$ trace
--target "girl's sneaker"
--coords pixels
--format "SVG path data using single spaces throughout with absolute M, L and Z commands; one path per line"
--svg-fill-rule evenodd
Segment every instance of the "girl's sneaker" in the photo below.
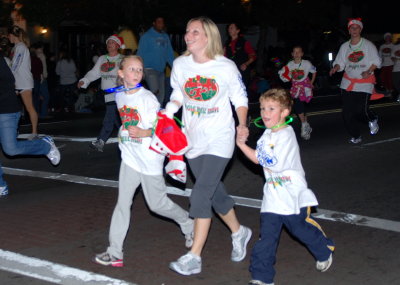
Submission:
M 97 254 L 93 260 L 96 263 L 106 266 L 118 267 L 122 267 L 124 266 L 123 261 L 123 259 L 119 259 L 113 256 L 106 252 L 98 254 Z
M 6 185 L 4 186 L 0 186 L 0 198 L 4 197 L 8 195 L 8 186 Z

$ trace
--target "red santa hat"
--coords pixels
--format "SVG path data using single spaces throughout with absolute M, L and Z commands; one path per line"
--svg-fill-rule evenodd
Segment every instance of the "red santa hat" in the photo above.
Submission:
M 111 36 L 107 38 L 106 43 L 106 45 L 108 41 L 111 40 L 115 41 L 119 46 L 122 50 L 123 49 L 125 48 L 124 39 L 116 34 L 115 34 L 111 35 Z
M 349 29 L 351 25 L 356 25 L 360 26 L 361 30 L 363 27 L 362 19 L 360 18 L 350 18 L 348 22 L 348 29 Z
M 178 126 L 174 120 L 167 117 L 166 115 L 159 112 L 158 115 L 158 119 L 153 138 L 151 142 L 150 149 L 168 157 L 169 161 L 165 168 L 166 172 L 174 179 L 184 183 L 186 182 L 186 165 L 183 159 L 183 154 L 187 151 L 188 147 L 188 143 L 187 139 L 185 135 Z

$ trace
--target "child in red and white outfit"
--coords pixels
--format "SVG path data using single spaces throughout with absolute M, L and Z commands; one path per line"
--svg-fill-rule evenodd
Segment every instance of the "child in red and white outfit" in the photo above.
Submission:
M 306 140 L 310 139 L 310 135 L 312 130 L 308 122 L 305 110 L 305 103 L 309 103 L 313 96 L 312 89 L 315 87 L 313 86 L 316 76 L 316 69 L 311 62 L 302 58 L 304 54 L 303 50 L 301 46 L 296 46 L 293 48 L 292 55 L 293 59 L 279 71 L 279 75 L 282 81 L 286 82 L 291 81 L 292 85 L 290 91 L 291 96 L 294 100 L 294 110 L 301 120 L 301 137 Z M 312 76 L 310 81 L 309 76 L 310 72 Z
M 163 173 L 164 156 L 150 149 L 154 126 L 160 105 L 156 97 L 151 92 L 140 85 L 143 75 L 143 61 L 139 56 L 131 55 L 124 58 L 121 62 L 118 74 L 124 84 L 125 89 L 116 93 L 115 98 L 122 123 L 119 133 L 119 145 L 122 159 L 119 176 L 119 192 L 117 204 L 114 210 L 110 227 L 109 240 L 110 244 L 106 252 L 96 255 L 93 261 L 103 265 L 117 267 L 123 267 L 123 242 L 126 236 L 130 223 L 132 199 L 138 186 L 141 185 L 144 197 L 150 209 L 159 215 L 172 219 L 179 225 L 186 240 L 186 247 L 190 248 L 193 242 L 193 220 L 189 218 L 188 212 L 184 210 L 168 198 Z
M 373 112 L 369 110 L 369 103 L 370 97 L 374 90 L 374 84 L 377 82 L 373 71 L 381 66 L 381 59 L 374 44 L 360 35 L 363 28 L 363 24 L 360 18 L 352 19 L 348 22 L 348 28 L 350 36 L 350 40 L 342 44 L 336 57 L 333 63 L 333 67 L 330 72 L 330 76 L 339 71 L 345 71 L 340 85 L 342 97 L 343 106 L 342 110 L 344 122 L 347 130 L 351 137 L 349 142 L 353 144 L 362 143 L 360 125 L 362 121 L 368 121 L 370 132 L 373 135 L 377 133 L 379 129 L 378 122 L 378 118 Z

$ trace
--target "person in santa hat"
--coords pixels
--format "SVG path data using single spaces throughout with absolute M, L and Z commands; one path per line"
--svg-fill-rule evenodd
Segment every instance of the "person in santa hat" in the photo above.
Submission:
M 119 53 L 119 49 L 125 48 L 124 42 L 123 38 L 115 34 L 107 38 L 106 43 L 108 53 L 99 57 L 95 65 L 84 77 L 80 79 L 77 85 L 80 88 L 87 88 L 90 83 L 100 78 L 101 78 L 101 88 L 103 91 L 117 86 L 117 81 L 119 65 L 123 57 L 123 55 Z M 115 101 L 115 93 L 105 93 L 104 97 L 106 108 L 103 124 L 97 139 L 90 143 L 90 147 L 102 153 L 105 144 L 110 136 L 115 127 L 117 129 L 122 125 L 119 117 Z
M 353 144 L 358 144 L 362 142 L 361 135 L 360 124 L 367 120 L 371 135 L 375 135 L 379 131 L 378 118 L 369 108 L 369 101 L 372 93 L 373 93 L 376 80 L 374 70 L 381 67 L 381 61 L 376 46 L 370 41 L 362 37 L 361 34 L 363 28 L 363 24 L 360 18 L 350 19 L 347 26 L 350 36 L 350 40 L 342 44 L 336 57 L 333 63 L 333 67 L 330 71 L 330 76 L 337 72 L 344 71 L 343 77 L 340 86 L 343 106 L 342 111 L 345 126 L 351 137 L 349 142 Z

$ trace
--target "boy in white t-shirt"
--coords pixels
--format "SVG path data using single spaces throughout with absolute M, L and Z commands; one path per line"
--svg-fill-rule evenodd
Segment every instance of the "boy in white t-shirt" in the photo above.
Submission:
M 255 245 L 252 251 L 250 268 L 252 279 L 249 284 L 260 285 L 272 285 L 275 274 L 274 266 L 276 258 L 276 252 L 282 227 L 285 226 L 289 232 L 300 240 L 310 251 L 317 261 L 316 266 L 317 270 L 324 272 L 331 266 L 334 247 L 333 242 L 325 236 L 320 226 L 310 217 L 310 207 L 319 205 L 313 191 L 308 189 L 304 171 L 301 162 L 298 144 L 293 129 L 285 119 L 289 115 L 293 101 L 284 89 L 271 89 L 260 96 L 261 118 L 267 128 L 257 143 L 257 148 L 253 149 L 246 145 L 247 135 L 237 136 L 236 143 L 246 156 L 253 162 L 263 166 L 266 182 L 263 190 L 264 194 L 261 209 L 261 219 L 260 238 Z

